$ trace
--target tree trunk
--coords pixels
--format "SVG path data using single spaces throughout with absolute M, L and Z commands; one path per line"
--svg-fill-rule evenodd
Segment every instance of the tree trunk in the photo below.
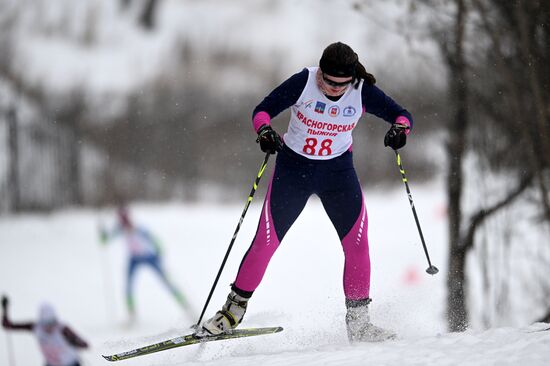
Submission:
M 10 201 L 10 210 L 13 212 L 18 212 L 21 208 L 19 184 L 19 162 L 18 139 L 18 127 L 16 111 L 14 107 L 10 107 L 7 114 L 9 141 L 9 175 L 8 182 Z
M 530 33 L 529 26 L 529 12 L 537 11 L 537 8 L 529 8 L 529 3 L 524 4 L 518 1 L 516 4 L 517 10 L 515 13 L 517 20 L 521 54 L 526 64 L 526 72 L 533 97 L 533 104 L 535 108 L 537 136 L 538 138 L 534 146 L 538 152 L 539 166 L 541 170 L 550 166 L 550 136 L 549 125 L 547 119 L 547 104 L 543 96 L 543 81 L 539 71 L 542 65 L 538 65 L 541 61 L 540 57 L 536 56 L 532 42 L 536 41 L 535 35 Z M 548 198 L 548 188 L 543 174 L 539 173 L 539 185 L 541 192 L 541 197 L 543 210 L 543 214 L 546 220 L 550 221 L 550 202 Z
M 120 0 L 121 7 L 122 9 L 126 9 L 129 8 L 130 4 L 131 4 L 132 0 Z
M 140 23 L 144 28 L 148 30 L 152 30 L 154 28 L 155 24 L 155 16 L 158 3 L 158 1 L 156 0 L 147 0 L 140 18 Z
M 453 332 L 462 331 L 466 330 L 468 323 L 468 315 L 465 298 L 466 278 L 465 272 L 466 256 L 466 248 L 457 247 L 451 248 L 449 260 L 449 270 L 447 278 L 447 307 L 448 311 L 447 316 L 449 330 Z
M 71 204 L 81 205 L 83 202 L 81 173 L 81 152 L 82 138 L 79 123 L 75 121 L 75 124 L 72 129 L 69 141 L 69 147 L 70 153 L 69 160 L 70 198 Z
M 463 50 L 466 9 L 464 0 L 456 0 L 457 10 L 454 34 L 455 38 L 451 50 L 447 49 L 447 60 L 450 70 L 449 74 L 450 98 L 454 105 L 454 113 L 448 126 L 449 140 L 447 147 L 447 155 L 449 163 L 449 168 L 447 174 L 447 189 L 449 216 L 449 270 L 447 278 L 448 293 L 447 298 L 447 313 L 449 331 L 464 331 L 467 325 L 467 311 L 465 301 L 465 271 L 466 249 L 461 244 L 460 238 L 462 219 L 461 201 L 463 184 L 462 164 L 465 147 L 466 132 L 468 128 L 468 117 L 466 67 L 465 55 Z

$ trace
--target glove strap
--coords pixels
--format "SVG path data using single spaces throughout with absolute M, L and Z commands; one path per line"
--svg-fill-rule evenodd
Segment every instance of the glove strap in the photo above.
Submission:
M 410 127 L 406 125 L 399 123 L 394 123 L 392 126 L 394 129 L 407 131 L 408 129 L 409 131 Z
M 272 131 L 272 129 L 270 125 L 264 125 L 260 127 L 258 131 L 258 136 L 256 140 L 257 143 L 259 143 L 262 137 L 271 131 Z

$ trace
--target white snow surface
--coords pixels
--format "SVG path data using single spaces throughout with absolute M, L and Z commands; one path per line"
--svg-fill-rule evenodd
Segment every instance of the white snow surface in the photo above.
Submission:
M 446 223 L 444 197 L 441 182 L 413 187 L 413 194 L 433 263 L 439 267 L 440 273 L 433 277 L 425 274 L 426 262 L 404 189 L 364 191 L 368 210 L 372 273 L 372 319 L 377 324 L 394 330 L 400 335 L 398 340 L 379 343 L 349 345 L 346 337 L 344 321 L 345 310 L 342 286 L 343 254 L 336 235 L 318 199 L 312 197 L 272 260 L 263 281 L 250 302 L 243 327 L 282 326 L 285 330 L 278 334 L 185 347 L 119 362 L 123 365 L 430 365 L 547 365 L 550 354 L 550 331 L 538 331 L 549 327 L 548 323 L 483 330 L 472 329 L 460 334 L 446 334 L 444 316 L 446 259 Z M 28 214 L 0 218 L 0 292 L 10 295 L 12 321 L 35 320 L 38 306 L 43 300 L 52 303 L 62 319 L 91 344 L 91 348 L 81 353 L 85 365 L 107 365 L 100 355 L 116 353 L 189 332 L 188 327 L 197 320 L 235 228 L 243 207 L 238 205 L 151 203 L 131 205 L 134 219 L 154 232 L 162 242 L 165 268 L 188 298 L 198 314 L 187 314 L 179 308 L 151 271 L 143 269 L 138 273 L 136 285 L 138 320 L 134 326 L 127 326 L 123 296 L 126 259 L 124 243 L 116 241 L 106 248 L 98 244 L 97 223 L 114 221 L 114 210 L 73 209 L 50 214 Z M 209 317 L 222 305 L 240 262 L 254 234 L 261 206 L 262 191 L 247 215 L 207 312 Z M 0 364 L 9 366 L 9 353 L 13 355 L 17 365 L 39 365 L 42 359 L 34 337 L 30 333 L 0 331 Z

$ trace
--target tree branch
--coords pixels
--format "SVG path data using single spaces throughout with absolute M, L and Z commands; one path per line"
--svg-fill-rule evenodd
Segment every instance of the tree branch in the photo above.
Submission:
M 492 207 L 480 209 L 471 219 L 468 231 L 461 242 L 463 247 L 467 250 L 472 249 L 474 242 L 474 237 L 477 230 L 483 223 L 489 217 L 510 204 L 528 188 L 532 182 L 533 176 L 530 174 L 523 178 L 515 189 L 511 192 L 503 199 L 492 206 Z

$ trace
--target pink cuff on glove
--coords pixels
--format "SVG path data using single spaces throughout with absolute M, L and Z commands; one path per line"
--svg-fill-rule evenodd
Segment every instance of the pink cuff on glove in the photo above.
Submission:
M 258 132 L 259 128 L 263 125 L 269 125 L 271 119 L 268 113 L 263 111 L 259 111 L 261 112 L 256 113 L 253 118 L 253 126 L 256 132 Z
M 410 135 L 409 134 L 411 130 L 411 124 L 409 120 L 409 119 L 404 116 L 398 116 L 395 122 L 396 123 L 407 126 L 409 128 L 407 129 L 406 130 L 406 135 Z

